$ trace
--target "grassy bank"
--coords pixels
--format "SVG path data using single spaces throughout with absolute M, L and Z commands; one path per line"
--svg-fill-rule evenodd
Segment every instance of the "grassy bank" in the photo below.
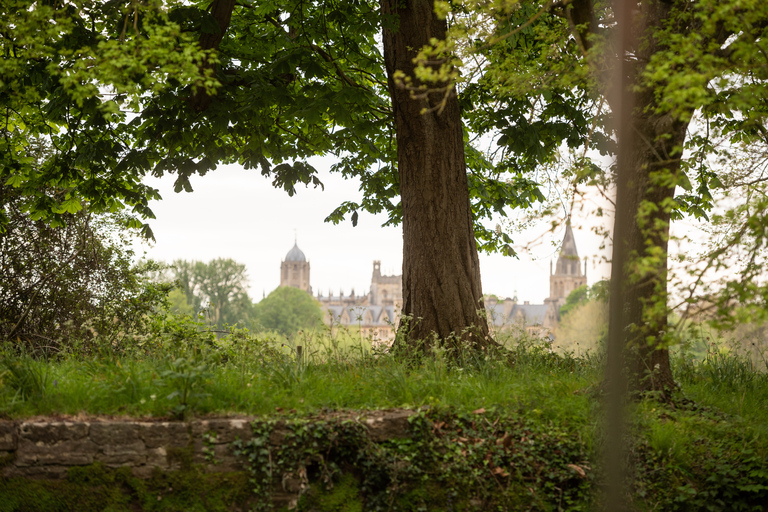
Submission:
M 317 439 L 336 439 L 321 458 L 332 470 L 323 477 L 333 485 L 316 487 L 303 500 L 305 510 L 326 510 L 317 503 L 356 503 L 365 509 L 431 510 L 490 509 L 591 510 L 599 496 L 600 399 L 601 357 L 576 357 L 551 353 L 547 344 L 529 339 L 507 340 L 512 357 L 478 356 L 455 364 L 448 353 L 420 360 L 398 361 L 359 342 L 359 336 L 340 337 L 306 336 L 301 338 L 302 358 L 297 360 L 295 348 L 273 339 L 240 335 L 209 339 L 204 343 L 181 343 L 120 353 L 105 351 L 43 359 L 5 352 L 0 363 L 0 414 L 7 419 L 43 415 L 121 415 L 178 419 L 192 416 L 238 414 L 256 415 L 268 422 L 280 417 L 297 419 L 331 409 L 426 408 L 412 423 L 413 439 L 373 449 L 356 431 L 333 432 L 331 427 L 319 425 Z M 633 470 L 630 484 L 633 503 L 640 510 L 766 510 L 768 487 L 768 377 L 736 355 L 713 351 L 702 360 L 677 355 L 673 366 L 681 389 L 670 404 L 647 399 L 632 404 L 629 418 L 632 426 L 629 442 Z M 284 460 L 312 460 L 312 454 L 294 454 Z

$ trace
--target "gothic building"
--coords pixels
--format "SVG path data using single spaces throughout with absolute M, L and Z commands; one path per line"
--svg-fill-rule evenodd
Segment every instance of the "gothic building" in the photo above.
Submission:
M 491 296 L 484 299 L 491 329 L 500 330 L 515 328 L 523 330 L 533 335 L 550 336 L 560 319 L 559 310 L 570 293 L 587 282 L 585 260 L 583 273 L 571 226 L 568 222 L 556 265 L 550 264 L 549 296 L 542 304 L 518 303 L 517 297 L 501 299 Z M 316 297 L 323 311 L 325 323 L 333 329 L 339 326 L 359 327 L 362 335 L 383 342 L 393 340 L 403 301 L 401 275 L 382 275 L 380 261 L 374 261 L 370 289 L 366 294 L 356 295 L 354 289 L 346 297 L 341 290 L 337 296 L 330 291 L 326 297 L 319 292 Z M 295 243 L 281 264 L 281 286 L 292 286 L 312 293 L 309 278 L 310 266 L 305 256 Z
M 390 341 L 394 339 L 395 330 L 400 317 L 400 310 L 402 306 L 402 275 L 382 275 L 381 270 L 381 261 L 374 261 L 370 290 L 367 294 L 357 296 L 352 288 L 350 295 L 346 296 L 340 291 L 339 296 L 334 296 L 331 291 L 327 297 L 318 293 L 317 298 L 323 310 L 325 323 L 333 328 L 337 326 L 355 326 L 359 328 L 363 336 L 369 337 L 375 341 Z
M 386 341 L 394 339 L 394 328 L 399 320 L 402 303 L 402 275 L 382 275 L 380 261 L 374 261 L 370 290 L 367 294 L 357 296 L 353 288 L 346 297 L 341 290 L 337 296 L 330 292 L 325 297 L 319 291 L 316 297 L 323 311 L 324 322 L 332 328 L 340 326 L 357 326 L 365 337 L 369 336 L 374 340 Z M 305 290 L 312 295 L 312 288 L 310 284 L 310 264 L 296 242 L 281 263 L 280 286 L 289 286 Z
M 582 274 L 581 260 L 579 258 L 570 222 L 566 226 L 566 231 L 559 256 L 553 274 L 552 265 L 550 261 L 550 297 L 546 299 L 545 303 L 548 307 L 544 323 L 544 327 L 551 328 L 557 325 L 560 319 L 559 310 L 564 305 L 569 294 L 579 287 L 587 284 L 586 269 L 586 260 L 585 260 Z
M 565 303 L 567 296 L 575 289 L 587 283 L 586 274 L 586 260 L 582 274 L 581 262 L 575 243 L 573 232 L 570 223 L 568 223 L 558 259 L 554 268 L 550 263 L 550 294 L 543 304 L 530 304 L 527 300 L 522 304 L 517 304 L 517 297 L 500 300 L 490 296 L 485 301 L 486 308 L 491 326 L 496 330 L 506 329 L 516 327 L 524 330 L 531 334 L 549 336 L 560 321 L 559 309 Z

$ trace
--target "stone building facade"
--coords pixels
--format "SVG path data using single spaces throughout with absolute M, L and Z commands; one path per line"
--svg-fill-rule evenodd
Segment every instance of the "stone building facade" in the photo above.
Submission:
M 550 264 L 549 296 L 542 304 L 518 303 L 517 297 L 503 299 L 492 296 L 485 297 L 485 306 L 491 328 L 495 331 L 514 329 L 523 330 L 531 335 L 549 337 L 560 321 L 559 310 L 570 293 L 587 282 L 585 261 L 583 266 L 577 250 L 572 229 L 568 222 L 556 265 Z M 337 296 L 330 291 L 326 297 L 318 291 L 316 297 L 323 311 L 324 322 L 333 329 L 340 327 L 357 327 L 364 336 L 380 342 L 393 341 L 403 302 L 402 275 L 383 275 L 381 271 L 381 261 L 373 261 L 370 291 L 357 296 L 353 288 L 347 296 L 341 290 Z M 309 278 L 310 267 L 305 255 L 295 244 L 281 264 L 281 286 L 293 286 L 312 293 Z
M 319 290 L 315 297 L 321 307 L 325 324 L 334 329 L 340 327 L 358 327 L 362 335 L 376 341 L 384 342 L 393 340 L 396 326 L 399 321 L 402 304 L 402 275 L 384 275 L 381 271 L 381 261 L 373 261 L 373 270 L 369 293 L 357 296 L 353 288 L 347 296 L 341 290 L 337 296 L 330 292 L 325 297 Z M 305 255 L 296 242 L 281 263 L 280 286 L 290 286 L 304 290 L 312 294 L 312 288 L 310 284 L 310 265 Z
M 317 298 L 323 310 L 324 322 L 333 329 L 339 326 L 349 327 L 353 326 L 359 328 L 362 335 L 370 338 L 375 342 L 391 342 L 394 338 L 395 330 L 399 321 L 402 304 L 402 275 L 382 275 L 381 270 L 381 262 L 377 260 L 373 262 L 370 291 L 366 294 L 356 296 L 353 288 L 347 297 L 340 291 L 339 296 L 334 296 L 331 292 L 327 297 L 318 293 Z
M 560 319 L 559 310 L 564 305 L 569 294 L 578 288 L 587 284 L 587 268 L 585 259 L 582 273 L 581 259 L 579 258 L 570 222 L 566 227 L 566 231 L 559 256 L 553 273 L 551 262 L 550 266 L 550 297 L 544 301 L 548 307 L 544 322 L 544 326 L 550 329 L 557 325 Z
M 519 305 L 516 297 L 512 298 L 500 299 L 493 297 L 486 298 L 485 303 L 491 327 L 496 331 L 511 329 L 523 330 L 531 335 L 546 337 L 550 337 L 560 320 L 559 310 L 570 293 L 581 286 L 587 283 L 585 260 L 583 273 L 571 225 L 568 223 L 559 255 L 555 265 L 550 264 L 550 288 L 549 297 L 545 299 L 544 304 L 531 304 L 527 301 Z

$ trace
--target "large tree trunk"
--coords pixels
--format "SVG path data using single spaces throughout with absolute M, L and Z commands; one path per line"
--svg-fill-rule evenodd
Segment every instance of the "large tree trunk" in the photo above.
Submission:
M 443 100 L 442 93 L 431 94 L 428 98 L 414 99 L 407 90 L 396 85 L 393 75 L 398 70 L 413 77 L 413 57 L 432 38 L 445 39 L 446 23 L 434 14 L 432 0 L 381 0 L 382 14 L 396 16 L 396 28 L 384 30 L 384 55 L 395 120 L 400 186 L 403 214 L 403 314 L 413 319 L 408 326 L 411 335 L 401 338 L 406 346 L 413 348 L 417 340 L 425 341 L 424 349 L 430 349 L 435 334 L 440 343 L 456 343 L 459 338 L 475 347 L 483 347 L 492 343 L 483 309 L 479 264 L 468 192 L 461 117 L 457 98 L 453 95 L 447 99 L 442 111 L 423 111 Z

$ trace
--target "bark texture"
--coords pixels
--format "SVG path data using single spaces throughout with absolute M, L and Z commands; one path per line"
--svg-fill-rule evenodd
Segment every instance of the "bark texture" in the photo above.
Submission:
M 684 2 L 647 1 L 639 4 L 639 10 L 633 13 L 632 30 L 624 29 L 616 48 L 629 49 L 630 57 L 620 50 L 615 62 L 621 62 L 616 71 L 622 79 L 604 84 L 604 92 L 621 128 L 614 237 L 609 336 L 612 340 L 619 337 L 624 348 L 630 389 L 635 392 L 666 391 L 675 386 L 665 336 L 667 330 L 667 260 L 669 232 L 675 187 L 681 170 L 682 145 L 685 141 L 688 121 L 659 111 L 658 99 L 652 87 L 639 87 L 642 69 L 655 53 L 667 50 L 655 36 L 663 28 L 680 32 L 694 29 L 678 15 Z M 576 0 L 568 17 L 580 29 L 574 31 L 584 49 L 588 50 L 592 42 L 586 28 L 595 28 L 592 0 Z M 621 364 L 620 360 L 612 360 L 610 364 Z
M 443 93 L 430 94 L 425 98 L 412 98 L 409 91 L 395 83 L 394 74 L 397 70 L 413 77 L 413 60 L 418 50 L 429 43 L 431 38 L 445 39 L 446 23 L 434 14 L 432 0 L 381 0 L 382 14 L 396 16 L 396 28 L 383 30 L 384 55 L 395 120 L 400 186 L 403 214 L 403 314 L 412 317 L 410 335 L 405 343 L 412 347 L 416 340 L 424 340 L 428 349 L 435 334 L 442 343 L 457 336 L 475 346 L 492 344 L 485 315 L 478 312 L 483 309 L 479 264 L 468 191 L 461 117 L 457 98 L 453 95 L 447 99 L 442 111 L 424 111 L 444 100 Z

